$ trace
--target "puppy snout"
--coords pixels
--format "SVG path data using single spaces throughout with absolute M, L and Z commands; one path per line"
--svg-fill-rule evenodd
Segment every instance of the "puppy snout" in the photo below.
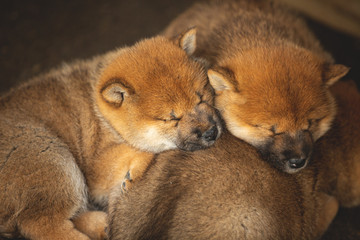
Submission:
M 290 168 L 294 170 L 304 167 L 306 162 L 306 158 L 291 158 L 293 159 L 289 159 L 288 162 L 289 168 Z
M 205 104 L 200 104 L 207 106 L 206 111 L 207 112 L 201 111 L 194 114 L 192 113 L 184 115 L 178 126 L 179 141 L 177 142 L 177 146 L 181 149 L 189 151 L 193 151 L 209 147 L 214 144 L 221 134 L 222 130 L 222 125 L 220 119 L 215 111 L 209 107 Z
M 285 165 L 287 165 L 286 168 L 289 169 L 290 172 L 296 172 L 303 168 L 306 165 L 308 157 L 309 157 L 309 152 L 307 151 L 291 150 L 287 150 L 282 153 L 283 158 L 284 157 L 285 157 L 283 160 Z
M 216 126 L 213 126 L 211 127 L 206 131 L 202 134 L 202 137 L 205 141 L 210 142 L 216 140 L 217 137 L 219 132 Z

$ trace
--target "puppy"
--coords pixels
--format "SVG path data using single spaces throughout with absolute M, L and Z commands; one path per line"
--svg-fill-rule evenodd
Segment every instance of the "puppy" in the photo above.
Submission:
M 335 63 L 331 56 L 323 50 L 319 42 L 310 31 L 302 20 L 283 6 L 272 1 L 226 0 L 224 1 L 210 1 L 196 4 L 173 21 L 164 32 L 165 36 L 170 36 L 191 26 L 196 26 L 198 30 L 197 47 L 195 56 L 205 59 L 210 67 L 208 74 L 210 81 L 216 92 L 216 106 L 220 111 L 230 132 L 235 136 L 249 143 L 257 148 L 264 158 L 277 168 L 288 173 L 294 173 L 306 167 L 315 142 L 328 131 L 336 113 L 335 101 L 328 88 L 346 74 L 350 68 Z
M 221 123 L 213 106 L 213 92 L 209 84 L 203 67 L 189 56 L 195 49 L 195 29 L 191 29 L 172 41 L 160 36 L 143 40 L 131 47 L 122 48 L 90 60 L 68 64 L 21 85 L 0 98 L 0 236 L 12 237 L 18 235 L 31 239 L 99 239 L 104 238 L 106 222 L 106 214 L 100 211 L 89 212 L 87 206 L 91 204 L 106 210 L 108 195 L 112 187 L 122 183 L 126 175 L 126 180 L 135 180 L 140 177 L 155 153 L 178 148 L 187 151 L 193 151 L 211 146 L 221 133 Z

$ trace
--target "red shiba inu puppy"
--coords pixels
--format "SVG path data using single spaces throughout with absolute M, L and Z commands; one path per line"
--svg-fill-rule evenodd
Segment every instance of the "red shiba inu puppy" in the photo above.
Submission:
M 131 47 L 123 48 L 87 61 L 79 61 L 38 77 L 16 88 L 0 98 L 0 236 L 14 236 L 18 234 L 29 239 L 64 239 L 79 240 L 104 238 L 104 229 L 106 225 L 106 213 L 99 211 L 88 211 L 88 204 L 100 206 L 106 209 L 108 196 L 112 187 L 121 183 L 125 176 L 129 179 L 136 179 L 140 177 L 155 153 L 178 148 L 188 151 L 192 151 L 211 146 L 219 136 L 221 131 L 220 119 L 212 106 L 213 94 L 203 67 L 189 56 L 195 48 L 195 30 L 191 29 L 178 37 L 174 42 L 161 36 L 143 40 Z
M 328 89 L 333 84 L 347 73 L 349 68 L 339 64 L 335 64 L 331 56 L 322 49 L 319 42 L 309 30 L 303 20 L 292 13 L 283 6 L 273 1 L 262 1 L 227 0 L 223 1 L 212 1 L 196 4 L 173 21 L 163 33 L 170 36 L 191 26 L 196 26 L 198 30 L 197 47 L 195 56 L 205 59 L 210 68 L 208 72 L 209 80 L 216 92 L 215 105 L 220 111 L 230 132 L 237 137 L 255 146 L 267 161 L 277 168 L 288 173 L 295 173 L 305 167 L 313 150 L 314 142 L 326 133 L 330 127 L 336 113 L 335 102 Z

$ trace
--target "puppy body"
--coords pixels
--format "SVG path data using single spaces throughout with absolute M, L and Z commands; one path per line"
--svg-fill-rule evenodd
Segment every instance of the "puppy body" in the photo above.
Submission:
M 335 64 L 331 56 L 323 50 L 319 42 L 309 30 L 303 21 L 283 6 L 273 1 L 266 1 L 224 0 L 196 4 L 173 21 L 163 33 L 168 36 L 191 26 L 196 26 L 198 30 L 197 47 L 195 55 L 206 60 L 210 68 L 208 72 L 210 81 L 216 92 L 216 107 L 220 110 L 228 128 L 232 134 L 256 147 L 269 162 L 279 169 L 292 174 L 305 167 L 312 152 L 314 142 L 322 136 L 330 127 L 336 112 L 334 100 L 327 88 L 347 73 L 348 68 L 342 65 Z
M 110 199 L 110 219 L 109 238 L 113 240 L 118 239 L 312 239 L 319 233 L 316 233 L 321 218 L 318 214 L 322 207 L 327 207 L 326 200 L 319 201 L 320 197 L 309 192 L 314 183 L 313 179 L 299 180 L 294 176 L 281 173 L 264 162 L 252 147 L 229 134 L 224 134 L 217 142 L 213 148 L 193 154 L 174 152 L 162 154 L 156 159 L 156 163 L 136 185 L 124 195 L 118 190 Z M 335 208 L 333 215 L 337 212 Z
M 140 177 L 155 153 L 170 149 L 179 148 L 191 151 L 210 146 L 220 134 L 221 126 L 212 104 L 212 93 L 205 74 L 201 66 L 190 58 L 184 50 L 194 38 L 195 31 L 189 31 L 173 42 L 161 37 L 143 40 L 132 47 L 120 49 L 87 61 L 80 61 L 60 68 L 23 84 L 0 99 L 0 235 L 10 237 L 18 233 L 27 238 L 34 239 L 89 239 L 89 236 L 104 236 L 93 232 L 86 235 L 75 229 L 72 220 L 81 231 L 89 231 L 81 228 L 94 225 L 82 221 L 104 219 L 102 229 L 104 233 L 105 219 L 102 212 L 86 214 L 88 201 L 106 209 L 108 195 L 112 187 L 121 183 L 126 175 L 132 180 Z
M 325 134 L 324 138 L 319 140 L 313 156 L 315 158 L 306 169 L 295 175 L 284 174 L 264 162 L 253 147 L 227 133 L 222 136 L 212 148 L 192 153 L 174 151 L 160 154 L 143 179 L 126 194 L 115 190 L 110 199 L 110 239 L 318 239 L 325 231 L 336 214 L 339 202 L 348 206 L 354 206 L 359 200 L 359 141 L 359 105 L 354 103 L 360 101 L 360 96 L 354 85 L 344 82 L 336 83 L 333 91 L 339 100 L 339 112 L 333 129 Z M 348 146 L 347 151 L 344 155 L 344 146 Z M 336 144 L 330 139 L 337 140 Z M 341 144 L 337 141 L 341 139 Z
M 318 178 L 319 180 L 319 186 L 322 186 L 322 191 L 326 192 L 331 195 L 336 197 L 339 201 L 340 205 L 346 207 L 352 207 L 360 205 L 360 118 L 360 95 L 354 82 L 349 81 L 347 82 L 336 84 L 332 90 L 338 102 L 338 115 L 331 130 L 326 134 L 322 140 L 318 142 L 316 146 L 318 150 L 314 152 L 314 163 L 312 167 L 315 169 L 320 169 Z

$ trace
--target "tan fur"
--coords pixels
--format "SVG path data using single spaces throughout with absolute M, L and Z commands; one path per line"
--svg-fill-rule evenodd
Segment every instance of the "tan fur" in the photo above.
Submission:
M 79 61 L 38 77 L 16 88 L 0 99 L 0 236 L 13 236 L 19 233 L 28 239 L 88 239 L 92 236 L 103 237 L 105 223 L 96 229 L 90 230 L 96 213 L 89 212 L 88 205 L 94 205 L 106 210 L 108 195 L 113 186 L 118 185 L 124 181 L 127 190 L 131 181 L 138 179 L 146 169 L 154 154 L 166 150 L 179 148 L 191 151 L 211 146 L 221 133 L 220 121 L 213 107 L 213 93 L 201 65 L 188 56 L 195 47 L 195 29 L 190 29 L 174 41 L 161 37 L 146 39 L 130 47 L 117 50 L 87 61 Z M 75 229 L 71 220 L 80 228 Z M 87 236 L 79 231 L 92 235 Z
M 359 119 L 360 115 L 360 96 L 355 85 L 348 82 L 338 82 L 332 90 L 339 103 L 339 112 L 333 128 L 318 141 L 313 158 L 308 167 L 297 174 L 291 175 L 278 171 L 262 160 L 260 156 L 253 147 L 227 133 L 222 136 L 212 148 L 194 153 L 187 153 L 176 151 L 160 154 L 143 179 L 126 194 L 121 194 L 121 191 L 115 191 L 110 198 L 110 239 L 277 239 L 318 239 L 325 231 L 336 214 L 340 204 L 350 206 L 359 205 L 360 191 L 359 185 L 360 149 Z
M 313 166 L 314 168 L 323 169 L 319 173 L 319 178 L 324 192 L 334 196 L 338 199 L 341 206 L 348 207 L 360 206 L 360 116 L 360 95 L 354 82 L 337 83 L 332 89 L 335 97 L 338 103 L 338 114 L 333 127 L 316 146 L 319 150 L 314 153 L 315 160 Z
M 330 128 L 336 112 L 334 100 L 327 88 L 333 84 L 347 73 L 349 69 L 343 65 L 335 64 L 330 55 L 323 50 L 319 42 L 310 31 L 302 20 L 285 7 L 273 1 L 251 0 L 222 0 L 196 4 L 173 21 L 165 31 L 165 35 L 170 36 L 191 26 L 196 26 L 199 34 L 195 56 L 203 58 L 208 61 L 210 69 L 208 73 L 209 79 L 216 92 L 216 106 L 220 111 L 230 132 L 237 137 L 255 146 L 267 160 L 280 170 L 290 173 L 296 172 L 305 167 L 312 152 L 314 142 L 318 139 Z
M 75 226 L 75 228 L 84 233 L 92 239 L 107 239 L 106 228 L 107 230 L 107 219 L 108 215 L 105 212 L 101 211 L 89 211 L 81 214 L 73 219 L 73 222 Z
M 107 198 L 110 190 L 115 186 L 124 181 L 124 177 L 130 169 L 131 171 L 131 179 L 134 180 L 142 175 L 153 158 L 153 153 L 145 152 L 140 151 L 126 144 L 118 144 L 115 146 L 109 147 L 96 162 L 92 163 L 91 169 L 100 169 L 93 174 L 89 174 L 87 178 L 87 183 L 92 197 L 96 198 L 96 202 L 107 202 Z M 127 184 L 126 188 L 129 188 L 130 182 L 126 182 Z
M 313 178 L 307 179 L 281 173 L 264 162 L 252 147 L 227 133 L 220 138 L 213 148 L 193 154 L 173 153 L 162 155 L 158 158 L 156 163 L 136 185 L 124 195 L 119 190 L 110 201 L 110 239 L 261 239 L 312 239 L 321 234 L 327 227 L 337 212 L 337 203 L 335 199 L 328 196 L 314 194 L 312 190 L 315 181 Z M 323 216 L 328 217 L 324 221 Z

